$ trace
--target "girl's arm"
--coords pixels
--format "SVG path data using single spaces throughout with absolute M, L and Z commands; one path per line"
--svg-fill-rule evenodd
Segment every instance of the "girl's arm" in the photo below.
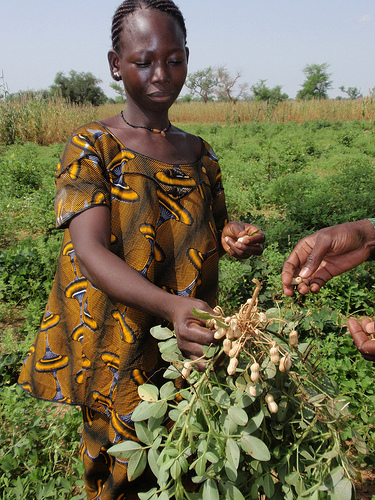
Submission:
M 214 342 L 213 333 L 208 329 L 204 327 L 205 322 L 193 316 L 191 309 L 195 308 L 214 313 L 208 304 L 198 299 L 173 295 L 163 290 L 149 281 L 110 251 L 110 209 L 106 206 L 97 206 L 86 210 L 75 216 L 71 221 L 69 227 L 70 235 L 81 272 L 92 284 L 114 300 L 128 306 L 143 310 L 154 315 L 165 319 L 172 323 L 176 333 L 179 347 L 185 354 L 193 359 L 202 356 L 202 345 L 208 345 Z

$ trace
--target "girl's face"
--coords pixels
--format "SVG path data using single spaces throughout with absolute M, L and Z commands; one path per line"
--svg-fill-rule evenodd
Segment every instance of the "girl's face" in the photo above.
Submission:
M 179 25 L 172 16 L 154 9 L 139 9 L 124 19 L 121 40 L 122 49 L 120 55 L 111 50 L 108 56 L 112 71 L 118 71 L 121 75 L 127 96 L 128 105 L 132 103 L 144 110 L 157 111 L 167 110 L 177 98 L 184 84 L 187 73 L 188 51 L 185 45 L 185 37 Z

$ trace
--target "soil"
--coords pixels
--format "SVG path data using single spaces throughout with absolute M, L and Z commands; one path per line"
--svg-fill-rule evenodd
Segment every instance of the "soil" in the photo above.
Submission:
M 374 497 L 375 499 L 375 470 L 361 470 L 362 478 L 362 483 L 356 482 L 355 481 L 356 499 L 359 500 L 370 500 Z

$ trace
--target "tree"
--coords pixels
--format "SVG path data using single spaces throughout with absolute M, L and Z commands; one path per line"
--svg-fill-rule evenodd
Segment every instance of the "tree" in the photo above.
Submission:
M 102 81 L 96 78 L 91 72 L 85 73 L 83 72 L 79 73 L 73 70 L 71 70 L 68 77 L 62 72 L 58 72 L 55 77 L 54 83 L 51 87 L 51 93 L 60 93 L 65 98 L 69 99 L 72 103 L 81 104 L 90 103 L 97 106 L 106 102 L 107 98 L 99 85 Z
M 197 95 L 206 103 L 210 100 L 212 100 L 215 94 L 215 89 L 218 84 L 218 80 L 217 75 L 214 69 L 211 66 L 195 72 L 188 75 L 185 85 L 189 90 L 192 97 Z
M 231 75 L 229 71 L 223 66 L 221 66 L 216 69 L 217 83 L 216 95 L 219 100 L 228 100 L 235 106 L 237 101 L 244 96 L 245 91 L 248 87 L 248 83 L 240 83 L 237 81 L 241 78 L 241 74 L 238 70 L 235 75 Z
M 260 80 L 250 88 L 253 94 L 254 102 L 263 101 L 267 101 L 271 106 L 276 104 L 289 98 L 288 94 L 284 93 L 281 93 L 282 85 L 278 85 L 273 88 L 270 88 L 265 85 L 266 80 Z
M 340 86 L 339 88 L 342 92 L 347 94 L 349 98 L 353 100 L 358 98 L 362 97 L 362 93 L 360 91 L 357 87 L 348 87 L 346 90 L 344 86 Z
M 115 82 L 111 82 L 109 86 L 118 94 L 118 97 L 116 98 L 116 102 L 126 102 L 126 93 L 123 85 L 119 83 Z
M 332 86 L 332 81 L 328 78 L 332 75 L 327 73 L 327 70 L 329 66 L 326 62 L 321 64 L 316 64 L 306 65 L 302 72 L 306 75 L 306 79 L 302 86 L 302 88 L 297 94 L 297 99 L 304 99 L 306 100 L 314 98 L 324 99 L 328 99 L 328 91 Z

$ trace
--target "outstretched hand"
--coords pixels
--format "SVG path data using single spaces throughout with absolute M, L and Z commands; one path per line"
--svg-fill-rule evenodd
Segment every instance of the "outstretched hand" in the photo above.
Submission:
M 352 318 L 351 317 L 348 321 L 349 330 L 356 346 L 364 359 L 375 362 L 375 322 L 369 318 L 364 318 L 361 323 Z
M 257 226 L 242 222 L 230 221 L 232 222 L 227 223 L 222 232 L 221 242 L 224 250 L 230 255 L 238 259 L 245 259 L 253 255 L 261 255 L 263 251 L 263 244 L 265 240 L 265 235 Z
M 351 269 L 366 261 L 374 250 L 375 246 L 375 230 L 373 224 L 368 220 L 356 221 L 326 228 L 302 239 L 296 246 L 284 264 L 282 273 L 283 291 L 288 296 L 292 296 L 294 291 L 292 281 L 294 277 L 299 276 L 304 279 L 298 286 L 298 291 L 302 294 L 306 294 L 310 291 L 316 294 L 323 285 L 333 277 Z

